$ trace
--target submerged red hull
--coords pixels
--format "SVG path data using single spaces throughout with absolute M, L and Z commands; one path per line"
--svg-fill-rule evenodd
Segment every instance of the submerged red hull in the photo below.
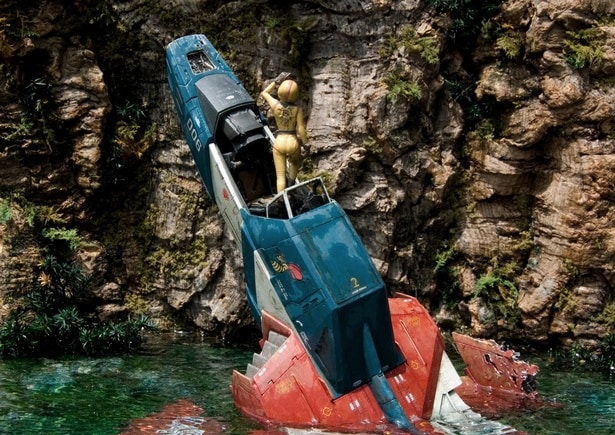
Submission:
M 453 333 L 453 340 L 458 351 L 466 365 L 463 384 L 456 389 L 458 393 L 468 405 L 481 414 L 488 417 L 496 417 L 529 409 L 534 409 L 549 405 L 537 394 L 535 378 L 540 370 L 537 366 L 518 359 L 516 352 L 510 349 L 502 349 L 495 341 L 476 339 L 457 333 Z
M 401 407 L 419 433 L 458 433 L 443 429 L 442 418 L 432 420 L 432 412 L 443 404 L 433 402 L 439 400 L 438 382 L 454 390 L 464 408 L 459 410 L 463 420 L 464 411 L 477 416 L 474 411 L 490 416 L 498 415 L 495 411 L 518 409 L 540 403 L 536 392 L 526 390 L 538 371 L 537 367 L 515 359 L 513 351 L 504 351 L 492 341 L 479 340 L 455 333 L 455 343 L 468 367 L 463 378 L 455 376 L 447 382 L 440 379 L 447 371 L 441 369 L 444 352 L 444 342 L 437 327 L 426 310 L 415 298 L 400 295 L 389 300 L 389 305 L 395 341 L 405 359 L 404 363 L 387 371 L 385 375 Z M 335 399 L 297 337 L 285 324 L 263 311 L 262 322 L 263 338 L 260 342 L 262 353 L 254 356 L 265 360 L 260 368 L 249 366 L 247 373 L 233 372 L 231 391 L 237 408 L 245 415 L 268 427 L 316 428 L 339 432 L 405 433 L 388 421 L 368 386 L 364 384 Z M 522 433 L 506 426 L 498 426 L 493 433 Z
M 119 435 L 167 434 L 174 433 L 199 433 L 203 434 L 210 433 L 222 433 L 226 431 L 226 427 L 218 421 L 203 416 L 204 410 L 192 402 L 187 400 L 181 400 L 164 406 L 159 412 L 140 419 L 132 420 Z
M 235 371 L 233 375 L 231 390 L 236 405 L 241 412 L 267 426 L 312 427 L 325 428 L 330 431 L 382 432 L 397 430 L 386 419 L 368 387 L 364 385 L 338 398 L 333 398 L 298 339 L 291 330 L 268 314 L 263 312 L 263 337 L 270 337 L 270 330 L 287 337 L 263 367 L 251 377 Z M 424 308 L 413 297 L 390 298 L 390 307 L 395 339 L 406 360 L 403 364 L 388 371 L 385 375 L 405 411 L 417 429 L 429 433 L 437 433 L 429 422 L 444 344 L 437 328 Z

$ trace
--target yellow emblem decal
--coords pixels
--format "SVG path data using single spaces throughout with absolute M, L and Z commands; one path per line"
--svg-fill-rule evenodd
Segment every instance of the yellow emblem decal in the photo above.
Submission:
M 274 270 L 278 273 L 280 273 L 284 272 L 288 270 L 288 265 L 285 260 L 283 256 L 281 254 L 277 256 L 275 260 L 271 261 L 271 265 Z
M 406 322 L 408 326 L 412 327 L 416 327 L 420 326 L 420 320 L 419 316 L 410 316 L 406 318 Z
M 285 394 L 290 392 L 292 388 L 293 384 L 291 380 L 287 379 L 285 379 L 280 381 L 275 384 L 275 390 L 277 394 Z

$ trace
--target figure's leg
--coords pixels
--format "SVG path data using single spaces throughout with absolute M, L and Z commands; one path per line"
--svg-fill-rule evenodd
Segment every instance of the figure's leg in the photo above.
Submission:
M 276 174 L 276 187 L 278 193 L 285 189 L 286 185 L 286 156 L 279 151 L 274 145 L 273 151 L 273 155 L 274 163 Z
M 297 140 L 296 147 L 294 152 L 288 156 L 289 168 L 289 179 L 292 183 L 296 179 L 301 163 L 301 150 L 299 142 Z

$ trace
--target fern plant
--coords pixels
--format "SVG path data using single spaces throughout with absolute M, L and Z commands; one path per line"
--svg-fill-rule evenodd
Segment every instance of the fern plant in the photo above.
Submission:
M 12 220 L 13 214 L 11 204 L 12 203 L 8 200 L 4 199 L 0 199 L 0 224 L 5 224 Z
M 141 331 L 145 329 L 153 329 L 154 325 L 146 315 L 120 322 L 104 323 L 99 322 L 85 311 L 83 299 L 90 286 L 90 278 L 84 274 L 82 270 L 73 264 L 62 261 L 50 254 L 41 261 L 38 276 L 22 303 L 11 311 L 0 327 L 0 356 L 19 357 L 51 357 L 68 354 L 103 355 L 125 352 L 139 347 L 141 340 Z
M 451 24 L 447 30 L 448 37 L 455 42 L 457 46 L 463 50 L 472 50 L 474 47 L 474 42 L 477 36 L 481 31 L 483 24 L 496 14 L 504 0 L 427 0 L 427 4 L 434 8 L 436 12 L 443 14 L 448 14 L 451 19 Z
M 496 273 L 489 272 L 478 278 L 473 295 L 474 298 L 481 298 L 487 302 L 502 318 L 506 319 L 515 317 L 518 311 L 517 304 L 518 291 L 514 282 Z
M 388 92 L 387 97 L 392 103 L 396 102 L 399 96 L 405 97 L 410 100 L 414 99 L 418 100 L 422 97 L 422 92 L 419 84 L 404 77 L 404 75 L 398 71 L 393 71 L 387 75 L 384 81 L 388 88 Z
M 497 38 L 496 42 L 496 46 L 502 50 L 506 58 L 513 60 L 519 56 L 521 52 L 524 40 L 524 36 L 521 32 L 509 30 Z
M 602 47 L 606 37 L 603 31 L 597 27 L 592 27 L 575 32 L 571 31 L 566 32 L 568 37 L 563 41 L 566 48 L 566 61 L 577 69 L 581 69 L 597 65 L 602 62 L 604 55 Z
M 52 241 L 59 240 L 67 242 L 71 250 L 77 250 L 82 243 L 79 237 L 76 229 L 58 228 L 46 228 L 42 230 L 42 235 Z

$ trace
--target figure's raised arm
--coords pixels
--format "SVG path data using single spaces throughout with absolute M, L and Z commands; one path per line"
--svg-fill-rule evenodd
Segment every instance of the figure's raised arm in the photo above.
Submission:
M 261 93 L 261 95 L 266 101 L 272 109 L 277 105 L 278 101 L 277 99 L 276 99 L 270 94 L 276 86 L 276 81 L 272 81 Z

